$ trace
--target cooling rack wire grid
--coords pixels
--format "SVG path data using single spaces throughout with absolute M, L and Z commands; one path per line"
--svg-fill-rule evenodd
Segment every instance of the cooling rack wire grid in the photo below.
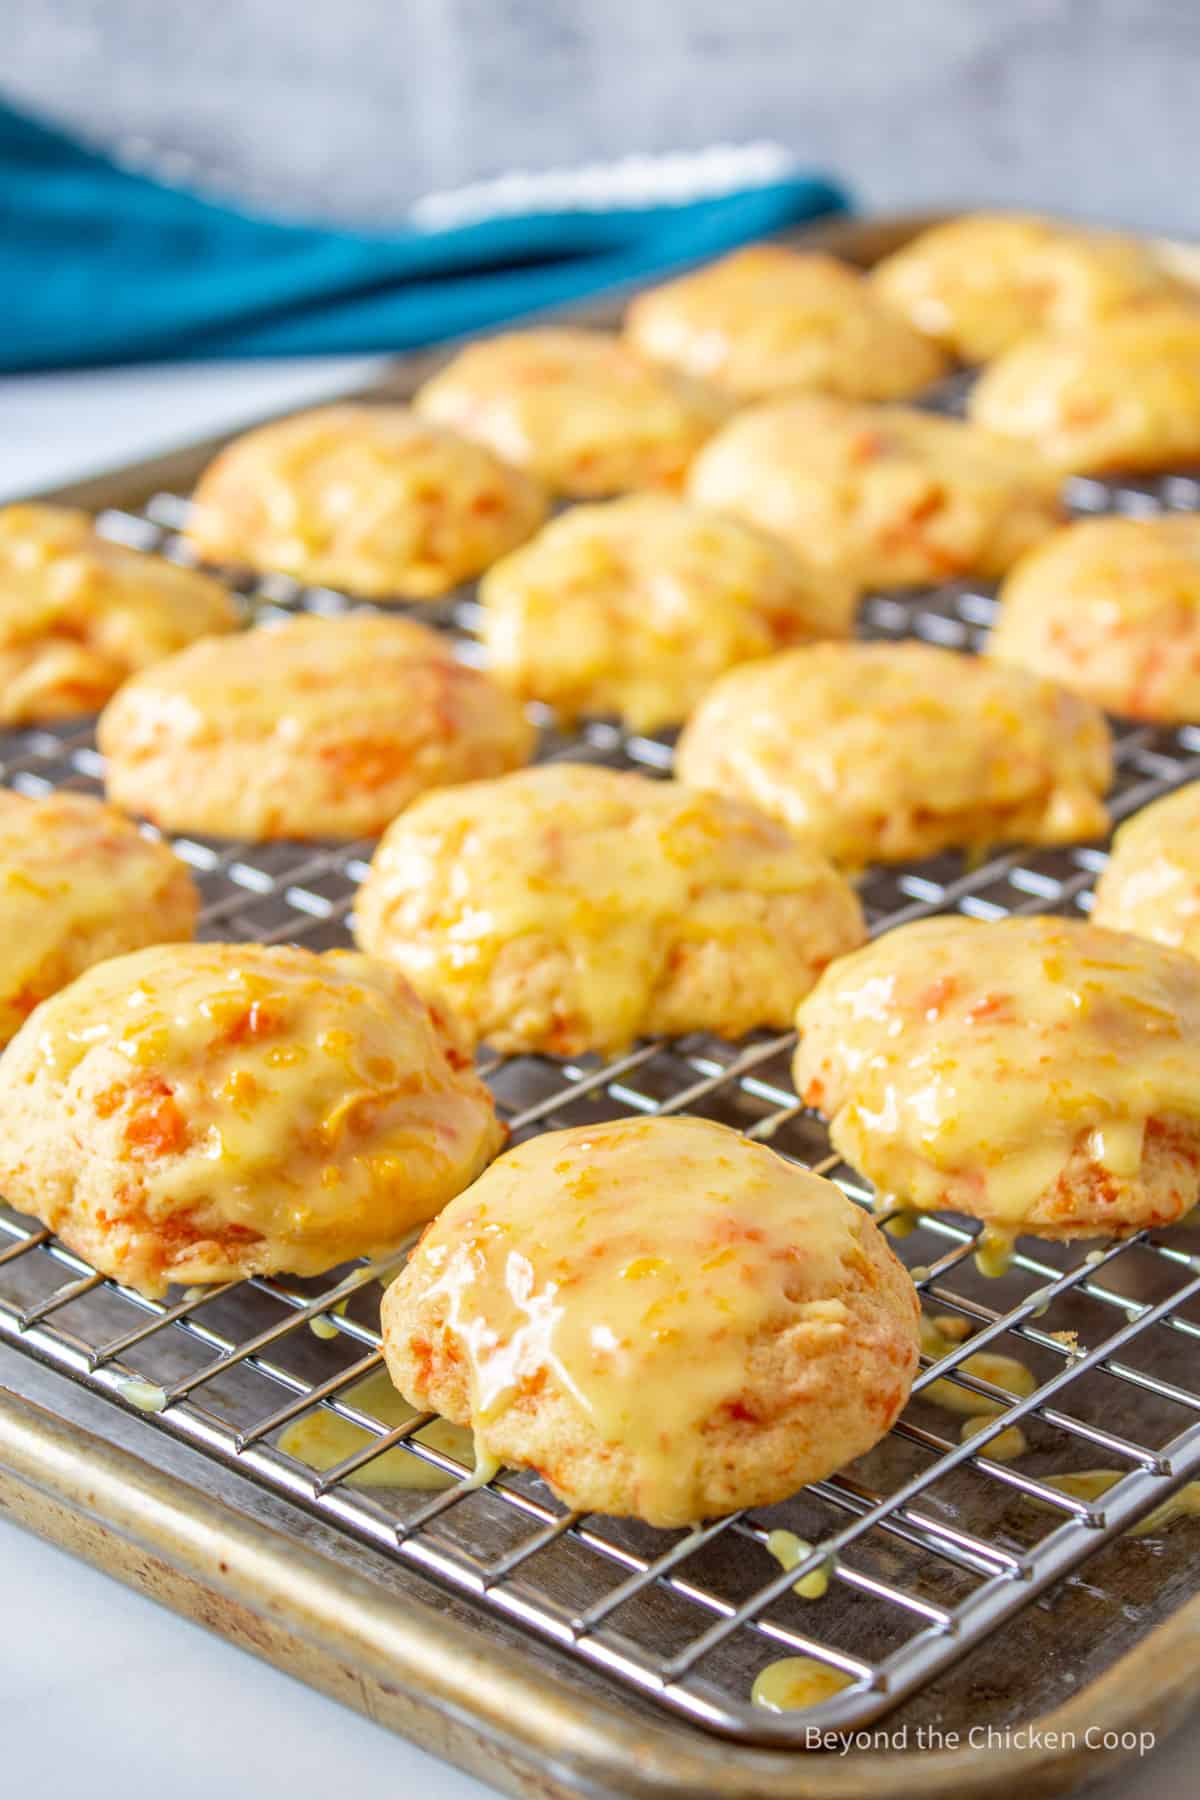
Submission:
M 566 1510 L 535 1477 L 508 1472 L 475 1487 L 462 1461 L 423 1437 L 427 1414 L 396 1428 L 367 1409 L 359 1385 L 379 1367 L 378 1270 L 361 1264 L 317 1281 L 261 1278 L 154 1302 L 104 1279 L 32 1221 L 0 1206 L 0 1340 L 60 1371 L 311 1513 L 375 1552 L 383 1551 L 697 1724 L 749 1741 L 800 1744 L 808 1727 L 857 1729 L 896 1705 L 1101 1550 L 1200 1469 L 1200 1235 L 1184 1226 L 1097 1249 L 1022 1240 L 1006 1274 L 988 1280 L 975 1268 L 973 1223 L 927 1214 L 897 1243 L 930 1312 L 966 1322 L 972 1334 L 920 1372 L 906 1413 L 876 1452 L 780 1506 L 674 1533 Z M 686 1112 L 728 1123 L 840 1183 L 856 1202 L 871 1203 L 789 1083 L 790 1036 L 759 1034 L 735 1046 L 706 1036 L 641 1044 L 618 1059 L 485 1058 L 481 1066 L 514 1137 L 613 1117 Z M 328 948 L 343 944 L 371 845 L 251 845 L 176 839 L 204 895 L 203 937 Z M 867 874 L 860 890 L 873 932 L 937 911 L 990 919 L 1026 912 L 1087 913 L 1103 846 L 1006 852 L 972 868 L 955 855 Z M 968 583 L 903 597 L 874 596 L 864 608 L 866 634 L 977 650 L 994 611 L 992 594 Z M 0 780 L 24 792 L 101 791 L 102 765 L 89 728 L 15 731 L 0 737 Z M 1114 811 L 1118 819 L 1200 772 L 1200 729 L 1161 730 L 1117 724 Z M 853 1686 L 801 1714 L 769 1715 L 749 1703 L 751 1679 L 768 1661 L 806 1655 L 850 1676 Z M 566 739 L 544 717 L 544 752 L 660 775 L 671 767 L 670 738 L 633 736 L 601 721 Z M 1077 512 L 1200 510 L 1200 480 L 1174 475 L 1145 483 L 1071 482 L 1068 497 Z M 186 498 L 160 492 L 140 511 L 103 514 L 107 534 L 182 559 Z M 282 1433 L 319 1408 L 361 1434 L 338 1465 L 319 1470 L 279 1446 Z M 355 602 L 269 576 L 238 583 L 252 616 L 344 611 Z M 445 1476 L 439 1490 L 362 1485 L 355 1477 L 385 1450 Z M 959 1366 L 985 1348 L 1021 1358 L 1037 1385 L 1020 1399 Z M 410 609 L 455 634 L 470 660 L 478 606 L 466 590 L 439 604 Z M 996 1411 L 963 1443 L 953 1416 L 927 1397 L 935 1377 Z M 1043 1476 L 1100 1465 L 1123 1472 L 1101 1500 L 1080 1499 L 1044 1484 Z M 785 1573 L 764 1548 L 774 1527 L 787 1526 L 815 1548 Z M 1031 1446 L 1018 1465 L 988 1455 L 997 1436 L 1019 1422 Z M 799 1599 L 792 1583 L 821 1566 L 832 1576 L 821 1600 Z

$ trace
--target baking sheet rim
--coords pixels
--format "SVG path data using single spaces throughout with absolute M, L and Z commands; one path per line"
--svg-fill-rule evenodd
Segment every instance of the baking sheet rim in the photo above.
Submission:
M 507 1651 L 501 1658 L 468 1626 L 379 1586 L 136 1456 L 0 1387 L 0 1513 L 93 1564 L 429 1749 L 432 1718 L 441 1713 L 436 1750 L 485 1781 L 501 1781 L 514 1794 L 611 1795 L 627 1800 L 703 1795 L 719 1800 L 984 1800 L 1022 1789 L 1032 1800 L 1114 1772 L 1133 1751 L 1086 1744 L 1087 1732 L 1166 1735 L 1200 1695 L 1200 1595 L 1194 1598 L 1068 1702 L 1022 1727 L 1026 1743 L 922 1752 L 852 1751 L 842 1755 L 760 1750 L 623 1714 L 619 1701 L 580 1697 L 530 1651 Z M 259 1624 L 257 1632 L 237 1617 L 246 1610 Z M 159 1563 L 178 1579 L 164 1586 Z

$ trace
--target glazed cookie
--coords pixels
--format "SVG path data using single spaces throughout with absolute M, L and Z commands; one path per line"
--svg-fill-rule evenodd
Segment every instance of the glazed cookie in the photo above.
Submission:
M 1052 1238 L 1121 1235 L 1180 1219 L 1200 1198 L 1200 965 L 1180 951 L 1062 917 L 1012 918 L 992 923 L 946 915 L 899 927 L 831 968 L 798 1011 L 797 1092 L 830 1119 L 834 1148 L 890 1198 L 917 1209 L 944 1208 L 978 1217 L 1006 1234 L 1025 1231 Z
M 717 385 L 742 402 L 794 390 L 818 390 L 856 399 L 897 399 L 910 396 L 942 376 L 947 366 L 943 353 L 879 297 L 860 273 L 832 256 L 759 243 L 636 297 L 627 311 L 626 333 L 631 343 L 646 356 Z
M 164 845 L 145 838 L 130 821 L 93 798 L 63 792 L 38 801 L 0 788 L 0 1045 L 10 1039 L 33 1008 L 96 962 L 151 944 L 191 939 L 198 910 L 198 896 L 185 865 Z
M 966 363 L 982 363 L 1000 354 L 1022 337 L 1041 330 L 1074 331 L 1131 304 L 1176 295 L 1181 286 L 1147 245 L 1136 239 L 1051 219 L 1019 214 L 969 214 L 931 228 L 877 265 L 870 280 L 879 297 Z
M 807 646 L 730 672 L 713 687 L 692 716 L 677 746 L 676 767 L 681 779 L 700 789 L 730 794 L 783 821 L 802 840 L 846 867 L 910 859 L 953 847 L 978 849 L 1002 842 L 1069 843 L 1104 834 L 1108 821 L 1102 797 L 1112 776 L 1109 736 L 1102 714 L 1089 703 L 1025 672 L 915 642 Z
M 1159 800 L 1133 816 L 1116 833 L 1110 858 L 1097 884 L 1092 919 L 1095 924 L 1145 937 L 1200 957 L 1200 784 L 1192 783 Z
M 489 1095 L 472 1071 L 448 1020 L 423 1005 L 400 976 L 358 955 L 245 945 L 163 945 L 99 964 L 37 1009 L 0 1061 L 0 1189 L 11 1203 L 39 1218 L 103 1273 L 153 1296 L 172 1283 L 209 1283 L 280 1271 L 310 1277 L 353 1257 L 390 1250 L 473 1179 L 504 1140 Z
M 101 716 L 97 740 L 107 760 L 107 791 L 112 802 L 170 831 L 262 841 L 280 838 L 352 838 L 375 835 L 417 794 L 431 787 L 503 772 L 528 760 L 534 735 L 517 702 L 485 677 L 453 659 L 449 640 L 412 621 L 366 614 L 331 619 L 307 617 L 201 643 L 127 683 Z
M 74 509 L 31 503 L 0 507 L 0 727 L 68 718 L 95 713 L 130 674 L 173 653 L 200 636 L 232 630 L 238 619 L 229 593 L 218 581 L 158 556 L 144 553 L 99 536 L 89 515 Z
M 1100 518 L 1073 523 L 1020 560 L 1001 589 L 1001 608 L 988 647 L 990 656 L 1052 678 L 1118 715 L 1155 721 L 1200 721 L 1200 518 L 1178 515 L 1150 519 Z
M 620 714 L 634 730 L 645 731 L 679 723 L 715 678 L 732 665 L 814 637 L 845 637 L 852 626 L 856 597 L 852 583 L 835 572 L 815 571 L 779 540 L 733 518 L 665 496 L 636 495 L 602 505 L 573 507 L 488 573 L 481 587 L 483 638 L 492 675 L 521 697 L 548 702 L 567 722 L 583 714 Z
M 550 764 L 496 781 L 464 786 L 417 802 L 385 833 L 357 901 L 356 930 L 361 947 L 395 963 L 421 992 L 445 995 L 473 1037 L 503 1051 L 546 1051 L 561 1055 L 618 1050 L 640 1035 L 708 1030 L 734 1039 L 757 1025 L 789 1025 L 794 1005 L 831 958 L 863 941 L 863 919 L 853 891 L 826 863 L 751 808 L 642 777 L 584 765 Z
M 570 327 L 548 327 L 498 335 L 467 346 L 420 390 L 414 403 L 422 416 L 478 440 L 564 495 L 595 498 L 643 488 L 678 489 L 695 452 L 726 415 L 726 405 L 708 388 L 650 364 L 610 334 Z
M 382 1302 L 383 1349 L 392 1380 L 411 1403 L 473 1428 L 481 1460 L 536 1470 L 568 1506 L 679 1528 L 736 1508 L 770 1505 L 867 1451 L 885 1434 L 905 1404 L 918 1359 L 918 1306 L 911 1280 L 872 1221 L 832 1184 L 714 1122 L 691 1118 L 618 1121 L 543 1135 L 507 1153 L 432 1225 Z
M 868 408 L 817 394 L 764 405 L 738 415 L 708 445 L 693 466 L 688 489 L 691 499 L 731 513 L 777 533 L 807 559 L 860 584 L 884 588 L 919 586 L 969 574 L 988 579 L 1002 574 L 1018 555 L 1048 534 L 1061 519 L 1056 480 L 1029 454 L 956 420 L 904 408 Z
M 978 426 L 1033 451 L 1062 473 L 1096 473 L 1124 469 L 1164 469 L 1200 461 L 1200 306 L 1152 305 L 1109 317 L 1077 333 L 1044 334 L 1023 341 L 987 368 L 968 400 L 970 417 Z
M 196 554 L 212 562 L 237 564 L 371 597 L 435 598 L 478 573 L 533 532 L 545 516 L 546 497 L 538 484 L 479 445 L 399 405 L 340 404 L 307 412 L 255 429 L 227 446 L 201 476 L 186 534 Z

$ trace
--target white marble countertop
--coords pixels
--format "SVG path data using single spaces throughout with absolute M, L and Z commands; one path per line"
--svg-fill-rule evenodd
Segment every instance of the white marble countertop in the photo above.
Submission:
M 8 1627 L 0 1639 L 0 1790 L 52 1800 L 129 1800 L 152 1793 L 178 1800 L 335 1800 L 341 1795 L 423 1796 L 423 1800 L 495 1800 L 493 1791 L 356 1714 L 10 1524 L 0 1524 L 3 1611 Z
M 0 1606 L 8 1629 L 0 1634 L 0 1789 L 14 1795 L 86 1795 L 88 1800 L 128 1800 L 129 1794 L 159 1792 L 178 1800 L 255 1800 L 265 1794 L 299 1800 L 329 1800 L 353 1783 L 357 1793 L 421 1793 L 428 1800 L 487 1800 L 489 1789 L 11 1525 L 0 1524 Z M 363 359 L 324 359 L 318 362 L 224 364 L 0 379 L 0 500 L 179 444 L 278 407 L 304 404 L 363 382 L 377 365 Z M 1160 1750 L 1093 1791 L 1097 1800 L 1168 1800 L 1196 1794 L 1200 1727 L 1198 1718 Z

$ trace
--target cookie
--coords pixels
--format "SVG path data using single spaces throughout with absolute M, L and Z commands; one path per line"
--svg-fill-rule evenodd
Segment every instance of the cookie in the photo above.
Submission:
M 1200 306 L 1149 305 L 1111 316 L 1075 333 L 1044 334 L 1021 341 L 987 368 L 970 395 L 969 416 L 979 427 L 1026 448 L 1063 473 L 1169 469 L 1200 461 Z
M 632 774 L 562 762 L 428 796 L 408 809 L 383 836 L 356 904 L 356 932 L 361 947 L 396 964 L 421 992 L 446 996 L 471 1036 L 503 1051 L 544 1051 L 562 1055 L 623 1049 L 638 1035 L 706 1030 L 734 1038 L 759 1025 L 786 1026 L 797 1001 L 831 958 L 863 941 L 863 921 L 854 893 L 822 858 L 795 844 L 779 826 L 747 807 Z
M 848 868 L 928 856 L 950 847 L 983 849 L 1003 842 L 1069 843 L 1104 834 L 1108 826 L 1103 796 L 1111 778 L 1110 738 L 1103 716 L 1092 704 L 1024 671 L 916 642 L 810 645 L 731 671 L 717 682 L 693 714 L 677 746 L 676 773 L 691 786 L 729 795 L 780 819 L 804 842 Z
M 830 1119 L 833 1145 L 851 1165 L 902 1206 L 966 1213 L 1007 1234 L 1026 1232 L 1052 1238 L 1123 1235 L 1180 1219 L 1200 1198 L 1200 965 L 1186 954 L 1136 937 L 1057 917 L 1011 918 L 991 923 L 945 915 L 899 927 L 832 967 L 798 1009 L 797 1092 Z
M 1178 294 L 1181 286 L 1147 245 L 1135 238 L 1030 214 L 968 214 L 932 227 L 875 266 L 870 282 L 878 296 L 917 328 L 938 341 L 966 363 L 986 363 L 1032 332 L 1077 330 L 1124 307 Z
M 1098 518 L 1073 523 L 1021 559 L 1002 585 L 1000 611 L 988 645 L 990 656 L 1052 678 L 1120 716 L 1167 723 L 1200 720 L 1200 518 L 1180 515 L 1146 519 Z
M 398 405 L 341 403 L 264 425 L 232 441 L 205 470 L 196 488 L 186 536 L 194 551 L 204 560 L 290 575 L 299 581 L 375 598 L 435 599 L 470 578 L 532 534 L 546 514 L 546 497 L 538 484 L 476 443 Z
M 389 1251 L 472 1180 L 504 1140 L 489 1095 L 475 1076 L 447 1018 L 423 1005 L 399 975 L 356 955 L 245 945 L 163 945 L 100 963 L 37 1009 L 0 1059 L 0 1186 L 11 1204 L 38 1217 L 102 1273 L 153 1296 L 172 1283 L 210 1283 L 281 1271 L 312 1277 L 352 1257 Z
M 812 563 L 864 586 L 887 589 L 937 584 L 966 574 L 989 579 L 1003 574 L 1019 554 L 1046 536 L 1062 519 L 1056 480 L 1030 452 L 994 439 L 961 421 L 901 407 L 872 408 L 814 394 L 750 409 L 734 418 L 701 453 L 689 477 L 688 497 L 775 532 Z
M 736 664 L 815 637 L 845 637 L 851 629 L 857 599 L 853 584 L 836 572 L 818 571 L 798 558 L 782 541 L 732 517 L 670 497 L 644 494 L 597 505 L 572 507 L 490 571 L 481 585 L 482 633 L 490 673 L 520 697 L 549 703 L 565 723 L 584 715 L 618 714 L 636 732 L 678 724 L 719 674 Z
M 98 535 L 89 514 L 73 509 L 30 503 L 0 507 L 0 725 L 8 726 L 73 718 L 97 712 L 129 675 L 175 652 L 200 636 L 232 630 L 238 618 L 229 592 L 214 579 L 159 556 L 143 553 Z
M 0 788 L 0 1044 L 7 1042 L 35 1007 L 97 961 L 154 944 L 192 938 L 200 900 L 186 867 L 166 846 L 144 837 L 130 821 L 93 798 L 66 792 L 37 800 Z
M 814 390 L 862 400 L 889 400 L 909 397 L 938 379 L 948 367 L 942 350 L 878 296 L 859 271 L 829 255 L 758 243 L 638 296 L 627 311 L 626 332 L 629 341 L 646 356 L 716 385 L 740 402 L 801 390 Z
M 867 1451 L 885 1434 L 907 1399 L 918 1358 L 916 1292 L 873 1221 L 830 1183 L 715 1123 L 692 1118 L 615 1121 L 541 1136 L 507 1153 L 432 1225 L 382 1302 L 383 1350 L 392 1379 L 410 1403 L 472 1427 L 481 1458 L 538 1472 L 570 1508 L 639 1517 L 656 1527 L 681 1527 L 740 1507 L 770 1505 Z
M 260 841 L 282 838 L 353 838 L 376 835 L 413 797 L 431 787 L 500 773 L 527 761 L 535 737 L 516 700 L 479 673 L 454 660 L 448 639 L 410 620 L 362 613 L 336 618 L 299 618 L 225 639 L 208 639 L 127 683 L 101 716 L 97 739 L 107 761 L 106 788 L 113 803 L 170 831 Z
M 1097 925 L 1134 934 L 1180 949 L 1200 959 L 1200 784 L 1190 783 L 1136 813 L 1117 831 L 1110 856 L 1097 884 L 1091 919 Z
M 414 403 L 421 416 L 474 438 L 559 493 L 579 498 L 598 498 L 644 488 L 678 490 L 694 453 L 726 415 L 727 406 L 713 391 L 644 360 L 612 334 L 572 327 L 549 327 L 501 334 L 469 345 L 420 389 Z

